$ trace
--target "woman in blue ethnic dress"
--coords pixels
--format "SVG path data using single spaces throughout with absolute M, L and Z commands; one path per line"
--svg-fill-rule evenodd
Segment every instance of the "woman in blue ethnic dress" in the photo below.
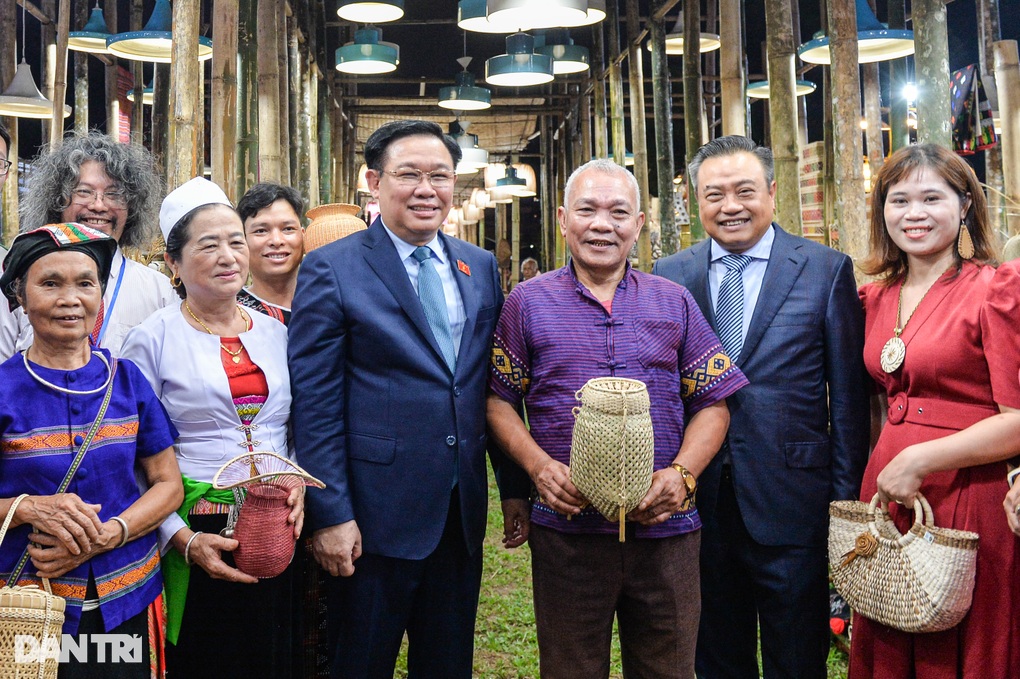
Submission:
M 175 448 L 184 484 L 185 502 L 160 528 L 160 539 L 170 546 L 164 557 L 168 605 L 167 667 L 171 677 L 243 676 L 287 679 L 291 674 L 293 616 L 292 567 L 277 577 L 260 580 L 235 568 L 231 554 L 239 543 L 224 535 L 238 499 L 232 491 L 212 488 L 213 477 L 224 463 L 245 452 L 264 451 L 292 458 L 288 433 L 291 399 L 286 357 L 287 329 L 276 320 L 240 307 L 236 297 L 248 275 L 248 251 L 241 221 L 219 186 L 196 177 L 168 194 L 160 210 L 160 226 L 167 244 L 165 259 L 183 303 L 160 310 L 128 334 L 122 354 L 138 363 L 181 434 Z M 303 518 L 303 489 L 297 488 L 288 499 L 296 537 L 300 532 Z
M 113 359 L 108 351 L 89 346 L 117 243 L 105 234 L 80 224 L 51 224 L 18 236 L 6 258 L 0 287 L 12 310 L 22 306 L 35 334 L 32 345 L 0 366 L 0 511 L 1 518 L 20 497 L 0 551 L 0 584 L 38 585 L 42 576 L 50 579 L 54 593 L 67 599 L 63 634 L 76 636 L 76 651 L 58 668 L 61 679 L 88 677 L 145 679 L 164 676 L 162 582 L 155 530 L 184 497 L 172 445 L 177 433 L 141 372 L 128 361 Z M 128 634 L 142 642 L 118 662 L 102 661 L 97 644 L 87 641 L 91 634 Z M 145 480 L 140 492 L 138 478 Z

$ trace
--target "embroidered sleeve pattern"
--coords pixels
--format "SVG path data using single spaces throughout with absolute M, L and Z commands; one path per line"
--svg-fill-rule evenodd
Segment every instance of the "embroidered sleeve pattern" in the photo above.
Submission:
M 724 379 L 735 370 L 730 359 L 720 345 L 701 355 L 691 364 L 683 367 L 681 374 L 681 396 L 685 404 L 694 401 L 712 389 L 712 387 Z
M 530 384 L 530 376 L 526 365 L 506 344 L 500 335 L 496 334 L 493 340 L 490 365 L 490 385 L 501 399 L 513 394 L 513 401 L 518 401 L 524 397 Z

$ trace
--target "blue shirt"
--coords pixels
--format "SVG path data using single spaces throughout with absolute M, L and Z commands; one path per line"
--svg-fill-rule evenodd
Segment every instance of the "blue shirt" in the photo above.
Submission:
M 746 339 L 749 327 L 760 293 L 775 237 L 775 227 L 770 226 L 757 243 L 742 254 L 752 257 L 753 261 L 744 269 L 742 276 L 744 292 L 744 306 L 742 332 L 742 337 Z M 712 239 L 711 246 L 711 263 L 709 269 L 709 285 L 713 311 L 715 310 L 720 286 L 728 268 L 720 261 L 723 257 L 732 254 Z

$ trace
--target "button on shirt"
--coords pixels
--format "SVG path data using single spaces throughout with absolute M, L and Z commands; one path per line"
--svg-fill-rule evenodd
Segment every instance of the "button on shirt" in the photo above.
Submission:
M 459 353 L 466 317 L 462 296 L 456 282 L 450 260 L 437 234 L 431 241 L 425 244 L 432 252 L 432 260 L 443 284 L 450 327 L 455 352 Z M 412 255 L 417 246 L 403 241 L 383 224 L 384 229 L 395 246 L 416 294 L 418 293 L 418 276 L 420 265 Z
M 742 337 L 746 339 L 750 323 L 761 289 L 775 237 L 775 228 L 770 226 L 757 243 L 742 254 L 754 259 L 744 270 L 742 276 L 744 309 L 743 314 Z M 711 244 L 711 261 L 709 271 L 709 283 L 713 310 L 715 314 L 720 285 L 727 272 L 727 266 L 721 261 L 723 257 L 732 254 L 713 240 Z

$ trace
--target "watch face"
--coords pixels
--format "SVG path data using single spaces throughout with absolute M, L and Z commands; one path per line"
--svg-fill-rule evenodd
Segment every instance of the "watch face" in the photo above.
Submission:
M 684 476 L 684 482 L 688 492 L 694 492 L 697 485 L 696 479 L 689 473 Z

